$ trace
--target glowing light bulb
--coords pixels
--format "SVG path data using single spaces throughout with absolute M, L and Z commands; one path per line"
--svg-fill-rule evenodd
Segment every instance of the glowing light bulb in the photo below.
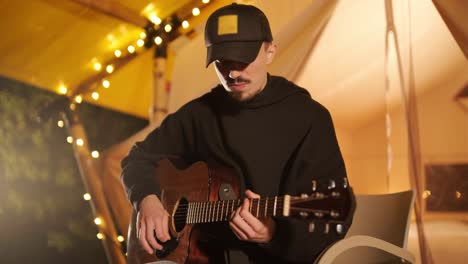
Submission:
M 190 25 L 188 21 L 184 20 L 182 23 L 182 27 L 185 29 L 189 27 Z
M 135 47 L 133 45 L 129 45 L 127 49 L 130 54 L 131 52 L 131 54 L 135 52 Z
M 67 94 L 68 90 L 68 88 L 64 85 L 60 85 L 58 89 L 58 93 L 63 95 Z
M 95 150 L 91 152 L 91 156 L 94 158 L 99 158 L 99 152 Z
M 210 2 L 210 0 L 202 0 L 203 3 L 206 4 Z
M 81 95 L 79 95 L 75 97 L 74 100 L 75 102 L 79 104 L 83 102 L 82 101 L 83 99 Z
M 97 216 L 94 220 L 94 223 L 97 225 L 101 225 L 102 223 L 102 219 L 98 217 Z
M 139 39 L 138 41 L 137 39 L 137 46 L 140 47 L 144 46 L 144 42 L 145 43 L 143 39 Z
M 140 39 L 145 39 L 146 37 L 147 36 L 145 32 L 141 32 L 139 36 L 140 36 Z
M 200 15 L 200 9 L 198 8 L 193 8 L 192 11 L 193 16 L 197 16 Z
M 83 196 L 83 199 L 87 201 L 91 200 L 91 195 L 89 193 L 85 193 Z
M 79 146 L 83 146 L 84 144 L 84 140 L 80 138 L 79 137 L 76 141 L 76 144 Z
M 124 237 L 120 235 L 117 237 L 117 239 L 119 242 L 123 242 L 124 241 Z
M 154 42 L 158 45 L 160 45 L 162 42 L 163 41 L 161 37 L 157 36 L 156 38 L 155 36 Z
M 102 65 L 98 62 L 94 63 L 94 66 L 93 66 L 96 71 L 100 71 L 102 69 Z
M 156 15 L 155 14 L 151 14 L 149 18 L 151 22 L 152 22 L 157 25 L 161 24 L 162 20 Z
M 105 88 L 109 88 L 110 86 L 110 82 L 108 80 L 104 79 L 102 82 L 102 86 Z
M 166 32 L 170 32 L 172 30 L 172 26 L 170 24 L 166 24 L 164 28 L 164 29 Z
M 74 111 L 76 108 L 76 104 L 72 103 L 69 105 L 70 110 Z
M 72 142 L 73 144 L 73 137 L 69 136 L 68 136 L 66 140 L 67 140 L 67 142 L 71 144 Z
M 91 96 L 94 100 L 98 100 L 100 95 L 99 94 L 98 92 L 93 92 Z
M 65 127 L 64 126 L 64 121 L 63 120 L 59 120 L 57 123 L 57 126 L 61 128 Z
M 104 236 L 102 233 L 98 233 L 97 236 L 98 239 L 101 240 L 105 237 Z
M 122 52 L 119 50 L 115 50 L 114 53 L 115 57 L 119 58 L 120 56 L 121 58 Z
M 110 74 L 114 71 L 114 66 L 112 65 L 107 65 L 106 68 L 106 72 Z

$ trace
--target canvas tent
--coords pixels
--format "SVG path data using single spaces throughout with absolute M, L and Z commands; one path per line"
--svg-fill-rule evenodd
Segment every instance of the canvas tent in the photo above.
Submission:
M 269 18 L 279 53 L 270 69 L 271 74 L 283 75 L 310 91 L 311 95 L 330 110 L 336 127 L 338 139 L 345 159 L 350 180 L 358 193 L 379 193 L 403 190 L 411 187 L 411 151 L 407 147 L 415 138 L 418 143 L 418 171 L 427 163 L 468 163 L 468 126 L 466 109 L 458 103 L 456 96 L 468 83 L 468 21 L 464 16 L 468 8 L 462 1 L 383 1 L 348 1 L 302 0 L 285 2 L 280 0 L 262 1 L 237 1 L 252 4 L 264 10 Z M 218 82 L 212 68 L 204 68 L 205 56 L 203 38 L 204 21 L 211 10 L 230 1 L 217 0 L 205 5 L 200 1 L 150 0 L 93 1 L 104 3 L 100 10 L 90 6 L 92 1 L 29 0 L 31 1 L 0 1 L 2 31 L 11 33 L 0 40 L 0 74 L 49 90 L 58 91 L 61 85 L 68 87 L 68 95 L 81 95 L 87 102 L 144 118 L 150 118 L 151 104 L 163 97 L 162 107 L 169 113 L 175 111 L 186 102 L 206 92 Z M 111 207 L 118 220 L 117 225 L 122 231 L 127 227 L 131 207 L 125 202 L 119 179 L 120 170 L 119 163 L 134 142 L 143 138 L 161 120 L 159 115 L 147 128 L 125 141 L 103 152 L 95 168 L 103 191 L 112 202 Z M 133 23 L 128 23 L 129 13 L 148 18 L 155 12 L 162 18 L 178 13 L 184 13 L 191 25 L 169 44 L 167 59 L 158 62 L 165 65 L 162 77 L 155 74 L 154 48 L 147 50 L 136 47 L 135 42 L 144 30 L 138 17 L 134 15 Z M 411 91 L 417 99 L 416 117 L 417 128 L 407 123 L 409 116 L 405 97 Z M 393 33 L 389 34 L 388 2 L 392 4 Z M 201 7 L 201 15 L 196 17 L 185 14 L 195 6 Z M 117 68 L 112 74 L 105 73 L 106 61 Z M 134 55 L 124 51 L 133 43 L 137 50 Z M 124 52 L 123 60 L 114 57 L 116 48 Z M 96 71 L 93 67 L 97 61 L 102 63 L 102 70 Z M 102 79 L 111 83 L 108 89 L 101 86 Z M 99 100 L 92 99 L 92 92 L 99 92 Z M 419 173 L 418 183 L 424 185 L 423 174 Z M 419 137 L 411 138 L 408 131 L 415 131 Z M 115 15 L 123 14 L 127 22 Z M 73 92 L 80 89 L 85 92 L 79 94 Z M 107 7 L 108 13 L 100 12 Z

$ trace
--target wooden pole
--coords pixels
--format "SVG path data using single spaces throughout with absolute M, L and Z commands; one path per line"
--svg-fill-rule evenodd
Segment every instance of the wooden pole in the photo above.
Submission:
M 125 264 L 125 259 L 121 249 L 121 244 L 117 238 L 118 235 L 113 221 L 112 216 L 105 198 L 101 180 L 98 175 L 96 170 L 94 161 L 89 151 L 88 142 L 84 128 L 77 114 L 73 111 L 66 111 L 69 113 L 64 118 L 67 124 L 67 128 L 69 135 L 73 137 L 73 149 L 82 180 L 85 186 L 85 190 L 91 195 L 91 205 L 93 213 L 96 219 L 99 218 L 101 223 L 96 223 L 100 232 L 103 236 L 101 240 L 106 253 L 107 258 L 110 264 Z
M 168 94 L 168 89 L 166 79 L 166 63 L 167 45 L 156 50 L 154 61 L 153 70 L 153 91 L 150 109 L 149 110 L 149 116 L 150 124 L 158 124 L 165 118 L 167 114 Z

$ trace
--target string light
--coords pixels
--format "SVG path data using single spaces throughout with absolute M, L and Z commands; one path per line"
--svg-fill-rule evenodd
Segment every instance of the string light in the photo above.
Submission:
M 170 24 L 166 24 L 164 28 L 164 29 L 166 32 L 170 32 L 172 30 L 172 26 Z
M 83 139 L 79 138 L 76 140 L 76 144 L 79 146 L 83 146 L 84 144 L 84 143 Z
M 93 66 L 96 71 L 100 71 L 102 69 L 102 65 L 98 62 L 94 63 L 94 66 Z
M 203 0 L 201 1 L 205 4 L 207 4 L 211 1 L 209 0 Z
M 76 109 L 76 105 L 73 103 L 71 103 L 69 107 L 70 109 L 70 110 L 74 111 Z
M 106 72 L 110 74 L 114 71 L 114 66 L 112 65 L 107 65 L 106 68 Z
M 93 92 L 91 96 L 94 100 L 98 100 L 100 95 L 99 94 L 98 92 Z
M 188 21 L 184 20 L 182 23 L 182 27 L 185 29 L 189 27 L 190 25 Z
M 91 200 L 91 195 L 89 193 L 85 193 L 83 196 L 83 199 L 87 201 Z
M 57 123 L 57 126 L 61 128 L 65 127 L 64 126 L 64 121 L 63 120 L 59 120 Z
M 161 37 L 157 36 L 158 37 L 155 37 L 154 41 L 156 45 L 160 45 L 162 42 L 163 41 Z
M 431 194 L 431 191 L 430 190 L 426 190 L 424 191 L 422 197 L 423 195 L 423 199 L 427 199 Z
M 122 52 L 121 51 L 117 49 L 117 50 L 114 51 L 114 53 L 115 57 L 119 58 L 122 54 Z
M 97 216 L 94 220 L 94 223 L 97 225 L 101 225 L 102 223 L 102 219 L 98 217 Z
M 117 237 L 117 239 L 119 242 L 123 242 L 124 241 L 124 237 L 120 235 Z
M 99 158 L 99 152 L 95 150 L 91 152 L 91 156 L 94 158 Z
M 149 18 L 151 22 L 152 22 L 157 25 L 161 24 L 162 22 L 162 21 L 159 17 L 154 14 L 151 14 Z
M 108 80 L 104 79 L 102 82 L 102 86 L 105 88 L 109 88 L 110 86 L 110 82 Z
M 137 46 L 140 47 L 144 46 L 144 42 L 145 43 L 143 39 L 138 39 L 137 42 Z
M 135 52 L 135 47 L 133 45 L 129 45 L 127 49 L 130 54 L 131 52 L 131 54 Z
M 102 233 L 98 233 L 97 236 L 98 239 L 101 240 L 105 237 L 104 236 Z
M 194 8 L 192 9 L 192 13 L 195 17 L 196 16 L 200 15 L 200 9 L 198 8 Z
M 82 101 L 83 99 L 81 95 L 79 95 L 75 97 L 74 100 L 75 102 L 79 104 L 83 102 Z
M 145 32 L 141 32 L 139 36 L 140 36 L 140 39 L 145 39 L 146 37 L 147 36 Z
M 63 95 L 67 94 L 68 90 L 68 88 L 64 85 L 60 85 L 58 89 L 58 93 Z
M 73 137 L 69 136 L 68 136 L 66 140 L 67 140 L 67 142 L 71 144 L 72 142 L 73 144 Z

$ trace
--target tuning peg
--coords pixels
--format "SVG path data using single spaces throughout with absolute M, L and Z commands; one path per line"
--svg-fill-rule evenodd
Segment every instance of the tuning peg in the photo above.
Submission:
M 309 233 L 313 233 L 315 230 L 315 223 L 314 222 L 310 222 L 308 227 L 308 231 Z
M 303 195 L 302 193 L 300 197 L 303 198 L 308 198 L 308 195 L 305 193 L 303 193 Z
M 314 213 L 315 217 L 319 218 L 323 218 L 324 216 L 325 215 L 321 212 L 316 212 Z
M 336 182 L 334 180 L 330 179 L 329 182 L 328 189 L 335 189 L 336 187 Z
M 343 234 L 345 230 L 343 229 L 345 229 L 343 225 L 341 224 L 337 224 L 335 230 L 336 228 L 336 232 L 339 234 Z
M 339 198 L 341 194 L 339 193 L 341 192 L 333 191 L 331 194 L 332 197 L 335 198 Z
M 333 218 L 337 218 L 341 215 L 340 214 L 337 210 L 331 210 L 330 212 L 330 216 Z
M 306 212 L 300 212 L 299 215 L 304 218 L 306 218 L 310 215 Z
M 317 181 L 316 180 L 312 180 L 312 191 L 314 191 L 314 193 L 317 189 Z
M 349 185 L 348 180 L 347 178 L 343 178 L 343 188 L 345 188 L 345 190 L 348 186 Z
M 327 222 L 327 224 L 325 224 L 324 233 L 327 234 L 328 234 L 330 230 L 330 226 Z

